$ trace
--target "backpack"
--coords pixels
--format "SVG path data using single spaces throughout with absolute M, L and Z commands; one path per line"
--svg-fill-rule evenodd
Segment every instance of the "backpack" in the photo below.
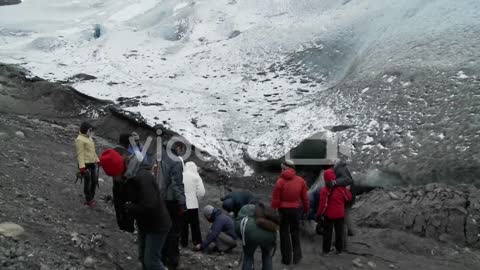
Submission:
M 274 232 L 278 231 L 280 222 L 280 218 L 278 214 L 271 208 L 264 205 L 264 204 L 260 202 L 256 204 L 255 211 L 255 215 L 256 225 L 261 228 L 268 231 L 273 232 Z

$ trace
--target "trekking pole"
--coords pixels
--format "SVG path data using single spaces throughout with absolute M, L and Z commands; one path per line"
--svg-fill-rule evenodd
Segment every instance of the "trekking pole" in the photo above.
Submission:
M 76 180 L 75 180 L 74 184 L 78 184 L 77 183 L 80 178 L 80 183 L 83 183 L 83 174 L 82 176 L 81 172 L 77 172 L 76 176 Z

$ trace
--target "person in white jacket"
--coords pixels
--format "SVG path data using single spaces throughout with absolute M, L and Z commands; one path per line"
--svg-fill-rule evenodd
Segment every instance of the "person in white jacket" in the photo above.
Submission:
M 187 247 L 189 238 L 189 226 L 192 234 L 192 242 L 194 246 L 202 243 L 201 231 L 200 230 L 199 214 L 198 210 L 199 206 L 198 200 L 202 198 L 205 194 L 205 189 L 201 178 L 198 172 L 198 169 L 195 163 L 190 161 L 185 164 L 183 175 L 183 181 L 185 190 L 186 204 L 187 209 L 184 215 L 184 222 L 182 231 L 181 236 L 181 243 L 182 247 Z

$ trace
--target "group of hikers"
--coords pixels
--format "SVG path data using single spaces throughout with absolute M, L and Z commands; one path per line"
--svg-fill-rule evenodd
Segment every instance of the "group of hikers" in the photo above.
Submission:
M 99 167 L 113 179 L 113 202 L 115 209 L 117 222 L 120 229 L 132 233 L 137 230 L 139 250 L 139 258 L 144 270 L 173 269 L 180 269 L 180 247 L 188 248 L 190 231 L 193 250 L 206 253 L 228 252 L 236 248 L 240 241 L 243 250 L 242 269 L 246 270 L 253 269 L 255 252 L 260 247 L 262 256 L 262 269 L 266 270 L 273 269 L 272 260 L 275 253 L 278 231 L 280 236 L 281 261 L 284 265 L 297 264 L 303 259 L 300 238 L 300 224 L 302 219 L 317 220 L 317 233 L 323 234 L 323 253 L 328 254 L 331 250 L 333 231 L 335 231 L 335 252 L 342 253 L 346 242 L 345 223 L 349 227 L 348 234 L 353 234 L 348 215 L 348 209 L 352 202 L 352 195 L 349 189 L 353 184 L 352 178 L 344 162 L 340 160 L 333 160 L 322 166 L 324 185 L 318 181 L 308 190 L 306 181 L 297 174 L 293 162 L 286 160 L 281 165 L 282 172 L 274 187 L 270 204 L 265 203 L 249 191 L 233 191 L 221 198 L 222 208 L 217 208 L 211 205 L 204 206 L 201 212 L 211 226 L 207 236 L 202 238 L 199 214 L 199 200 L 205 196 L 205 188 L 195 163 L 191 161 L 185 163 L 181 157 L 186 149 L 185 143 L 174 142 L 168 150 L 163 145 L 161 153 L 154 161 L 146 156 L 138 134 L 133 132 L 120 134 L 117 147 L 107 149 L 98 157 L 95 150 L 95 144 L 92 138 L 93 126 L 86 121 L 80 125 L 80 132 L 75 142 L 78 160 L 79 175 L 84 181 L 85 206 L 96 207 L 94 198 L 98 181 Z

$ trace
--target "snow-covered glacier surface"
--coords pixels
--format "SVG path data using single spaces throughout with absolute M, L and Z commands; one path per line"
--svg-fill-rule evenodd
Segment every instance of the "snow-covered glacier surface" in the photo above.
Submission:
M 74 87 L 85 94 L 119 102 L 128 110 L 141 113 L 151 125 L 160 124 L 181 134 L 192 143 L 219 158 L 221 167 L 226 170 L 236 170 L 245 166 L 242 159 L 246 152 L 252 157 L 277 158 L 304 139 L 328 126 L 364 122 L 366 132 L 373 119 L 365 119 L 361 122 L 339 116 L 332 108 L 335 102 L 324 105 L 317 95 L 345 79 L 373 77 L 395 68 L 447 68 L 461 65 L 478 65 L 480 0 L 406 0 L 402 1 L 376 0 L 176 0 L 25 0 L 21 5 L 0 7 L 0 61 L 21 64 L 38 76 L 54 80 L 63 80 L 79 73 L 93 74 L 98 79 L 74 83 Z M 384 78 L 387 83 L 395 82 L 396 76 L 391 74 Z M 120 98 L 132 98 L 139 102 L 125 102 Z

